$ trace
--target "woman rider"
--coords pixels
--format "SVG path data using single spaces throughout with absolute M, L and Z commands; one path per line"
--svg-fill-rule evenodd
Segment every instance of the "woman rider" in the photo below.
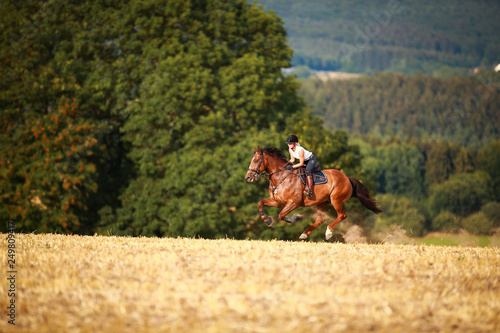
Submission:
M 287 138 L 286 143 L 288 144 L 289 152 L 291 157 L 290 161 L 291 165 L 290 164 L 285 167 L 289 170 L 298 168 L 302 166 L 306 166 L 307 185 L 308 185 L 305 191 L 304 191 L 306 196 L 312 197 L 314 196 L 313 171 L 316 167 L 317 161 L 314 155 L 309 151 L 305 149 L 299 144 L 297 135 L 291 135 Z M 300 162 L 298 164 L 292 165 L 297 158 Z

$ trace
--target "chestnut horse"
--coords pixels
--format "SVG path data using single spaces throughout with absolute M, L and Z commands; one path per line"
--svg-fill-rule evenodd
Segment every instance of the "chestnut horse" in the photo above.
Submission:
M 254 154 L 245 177 L 248 182 L 253 182 L 258 180 L 265 171 L 270 182 L 269 187 L 269 198 L 260 201 L 258 205 L 261 216 L 268 226 L 273 226 L 273 219 L 267 215 L 262 207 L 266 206 L 283 208 L 279 215 L 280 220 L 293 224 L 302 217 L 298 214 L 294 214 L 291 218 L 285 216 L 299 207 L 316 206 L 317 217 L 315 222 L 302 233 L 299 238 L 303 240 L 307 239 L 311 232 L 325 221 L 325 209 L 331 203 L 337 213 L 337 217 L 326 229 L 325 237 L 328 241 L 333 235 L 332 229 L 347 217 L 342 204 L 352 197 L 357 198 L 368 209 L 377 214 L 382 211 L 363 185 L 356 178 L 348 177 L 343 173 L 334 169 L 323 170 L 328 180 L 327 184 L 315 185 L 313 198 L 303 196 L 304 185 L 300 179 L 297 168 L 292 171 L 288 170 L 284 167 L 290 162 L 280 149 L 271 147 L 263 148 L 258 147 L 257 152 L 253 148 Z

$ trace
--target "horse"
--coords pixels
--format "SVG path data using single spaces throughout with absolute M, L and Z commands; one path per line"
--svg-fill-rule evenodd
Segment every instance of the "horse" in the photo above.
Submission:
M 259 201 L 258 205 L 261 217 L 270 228 L 274 223 L 273 219 L 264 212 L 264 206 L 283 208 L 279 214 L 279 220 L 290 223 L 294 223 L 303 217 L 299 214 L 295 214 L 291 217 L 285 217 L 297 208 L 315 206 L 317 214 L 316 221 L 300 235 L 299 239 L 304 240 L 308 238 L 312 231 L 325 222 L 325 210 L 329 204 L 332 204 L 337 213 L 337 217 L 327 228 L 325 234 L 326 241 L 333 237 L 333 228 L 347 217 L 343 204 L 352 197 L 356 198 L 368 209 L 377 214 L 382 212 L 374 198 L 370 196 L 368 190 L 359 180 L 347 176 L 339 170 L 331 169 L 323 170 L 327 178 L 328 182 L 322 185 L 315 185 L 313 198 L 303 196 L 304 185 L 299 176 L 297 169 L 289 170 L 285 168 L 289 162 L 287 158 L 279 148 L 271 147 L 262 148 L 258 147 L 257 151 L 253 149 L 254 154 L 245 177 L 246 181 L 250 183 L 259 180 L 263 173 L 269 178 L 269 198 Z

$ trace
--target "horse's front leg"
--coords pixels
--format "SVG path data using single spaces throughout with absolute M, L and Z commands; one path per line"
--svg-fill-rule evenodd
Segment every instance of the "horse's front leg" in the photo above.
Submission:
M 278 207 L 282 206 L 272 197 L 259 201 L 258 205 L 261 217 L 266 223 L 270 228 L 273 224 L 273 220 L 272 217 L 268 216 L 265 212 L 263 208 L 265 206 L 274 207 Z

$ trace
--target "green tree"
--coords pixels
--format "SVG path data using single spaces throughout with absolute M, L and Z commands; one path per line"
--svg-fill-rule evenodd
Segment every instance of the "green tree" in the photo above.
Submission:
M 301 94 L 314 114 L 323 117 L 326 128 L 347 130 L 351 133 L 378 135 L 385 139 L 396 136 L 402 139 L 411 138 L 420 138 L 427 141 L 434 140 L 427 150 L 433 152 L 434 144 L 443 146 L 437 147 L 436 154 L 446 153 L 463 155 L 457 162 L 456 167 L 467 169 L 467 154 L 457 150 L 457 146 L 446 147 L 441 141 L 454 142 L 463 147 L 481 147 L 493 140 L 497 140 L 500 121 L 496 115 L 500 104 L 500 95 L 496 86 L 500 77 L 500 73 L 487 72 L 476 76 L 462 77 L 437 78 L 423 75 L 407 76 L 401 74 L 383 73 L 347 80 L 334 80 L 322 81 L 315 77 L 305 80 L 301 88 Z M 457 156 L 449 157 L 454 160 Z
M 83 2 L 63 2 L 50 0 L 41 2 L 4 2 L 0 7 L 1 23 L 1 38 L 0 59 L 3 65 L 0 70 L 0 103 L 2 110 L 1 128 L 2 154 L 8 163 L 16 163 L 15 178 L 6 179 L 3 195 L 9 207 L 21 207 L 21 215 L 14 215 L 24 230 L 69 231 L 86 233 L 92 232 L 99 217 L 98 211 L 105 205 L 118 206 L 117 195 L 131 173 L 125 171 L 128 165 L 118 129 L 124 119 L 120 112 L 129 100 L 133 100 L 133 89 L 140 75 L 135 71 L 141 60 L 127 55 L 116 47 L 115 41 L 126 35 L 124 27 L 133 28 L 121 12 L 127 12 L 120 2 L 91 1 Z M 66 106 L 68 98 L 77 103 L 75 114 L 60 114 L 60 105 Z M 43 176 L 35 175 L 33 165 L 38 166 L 38 162 L 44 169 Z M 71 150 L 71 146 L 79 150 L 70 155 L 62 149 Z M 72 201 L 88 208 L 72 208 Z M 70 182 L 78 178 L 77 184 L 66 185 L 65 178 Z M 25 154 L 34 158 L 28 161 L 18 154 Z M 58 152 L 65 157 L 61 160 L 55 160 Z M 46 157 L 47 147 L 54 150 Z M 26 187 L 25 191 L 18 190 L 16 186 Z M 15 149 L 21 144 L 27 149 Z M 41 211 L 33 216 L 29 211 Z M 6 214 L 10 209 L 5 208 L 2 214 Z M 94 145 L 78 147 L 85 143 Z M 70 208 L 65 209 L 69 201 Z M 32 176 L 38 181 L 30 180 Z
M 429 202 L 432 213 L 436 216 L 442 211 L 448 211 L 461 217 L 464 217 L 480 210 L 483 204 L 491 200 L 492 196 L 488 188 L 488 184 L 491 178 L 485 173 L 477 170 L 475 173 L 467 174 L 458 174 L 451 176 L 446 182 L 432 186 L 431 185 Z
M 473 234 L 478 234 L 478 235 L 491 233 L 493 226 L 493 222 L 489 219 L 486 216 L 482 211 L 480 211 L 470 215 L 463 219 L 462 223 L 466 231 Z
M 461 226 L 461 219 L 452 213 L 448 211 L 441 211 L 432 221 L 431 225 L 432 229 L 437 231 L 452 232 L 457 232 Z
M 498 202 L 489 202 L 482 206 L 481 210 L 488 219 L 493 222 L 493 227 L 498 228 L 496 227 L 500 227 L 500 203 Z
M 406 231 L 408 236 L 422 236 L 426 229 L 425 223 L 426 219 L 419 204 L 412 200 L 404 197 L 399 197 L 392 194 L 377 195 L 377 199 L 381 202 L 382 209 L 385 210 L 383 214 L 375 216 L 371 218 L 374 222 L 373 229 L 374 232 L 385 232 L 392 226 L 397 225 L 401 227 Z
M 0 138 L 1 145 L 0 154 L 0 194 L 0 217 L 5 221 L 12 219 L 17 221 L 16 226 L 19 230 L 27 231 L 36 230 L 43 232 L 57 230 L 65 232 L 78 231 L 89 231 L 85 225 L 81 226 L 88 209 L 88 197 L 97 191 L 96 174 L 96 166 L 86 158 L 105 147 L 99 144 L 94 132 L 95 122 L 86 117 L 79 109 L 76 101 L 62 100 L 61 104 L 44 115 L 28 112 L 23 113 L 24 124 L 9 126 Z
M 456 144 L 442 141 L 439 141 L 425 144 L 426 159 L 425 164 L 425 176 L 427 184 L 439 184 L 446 180 L 453 174 L 470 172 L 474 170 L 471 156 L 467 149 Z
M 377 192 L 384 193 L 402 194 L 415 197 L 421 197 L 424 192 L 424 159 L 423 155 L 415 146 L 404 143 L 395 142 L 376 148 L 376 157 L 367 160 L 364 164 L 364 168 L 371 170 L 375 173 L 377 185 Z
M 122 208 L 118 210 L 115 232 L 138 235 L 176 235 L 214 237 L 244 237 L 247 222 L 244 218 L 246 205 L 257 200 L 255 189 L 244 183 L 244 175 L 251 157 L 251 148 L 269 141 L 284 129 L 286 117 L 301 109 L 303 104 L 296 94 L 298 83 L 293 77 L 283 77 L 281 67 L 290 67 L 291 50 L 286 44 L 285 31 L 278 17 L 244 1 L 225 2 L 215 1 L 163 2 L 163 11 L 156 12 L 157 21 L 170 28 L 160 30 L 149 27 L 152 23 L 145 14 L 157 9 L 146 8 L 144 13 L 135 11 L 141 24 L 134 38 L 141 39 L 145 57 L 155 64 L 146 74 L 138 88 L 137 98 L 128 104 L 125 111 L 129 116 L 122 129 L 125 139 L 130 145 L 130 157 L 135 164 L 137 176 L 121 196 Z M 169 40 L 160 46 L 159 41 Z
M 488 173 L 491 177 L 491 182 L 489 185 L 496 201 L 500 201 L 500 140 L 495 140 L 497 141 L 492 142 L 487 146 L 480 150 L 478 159 L 479 159 L 480 168 Z

